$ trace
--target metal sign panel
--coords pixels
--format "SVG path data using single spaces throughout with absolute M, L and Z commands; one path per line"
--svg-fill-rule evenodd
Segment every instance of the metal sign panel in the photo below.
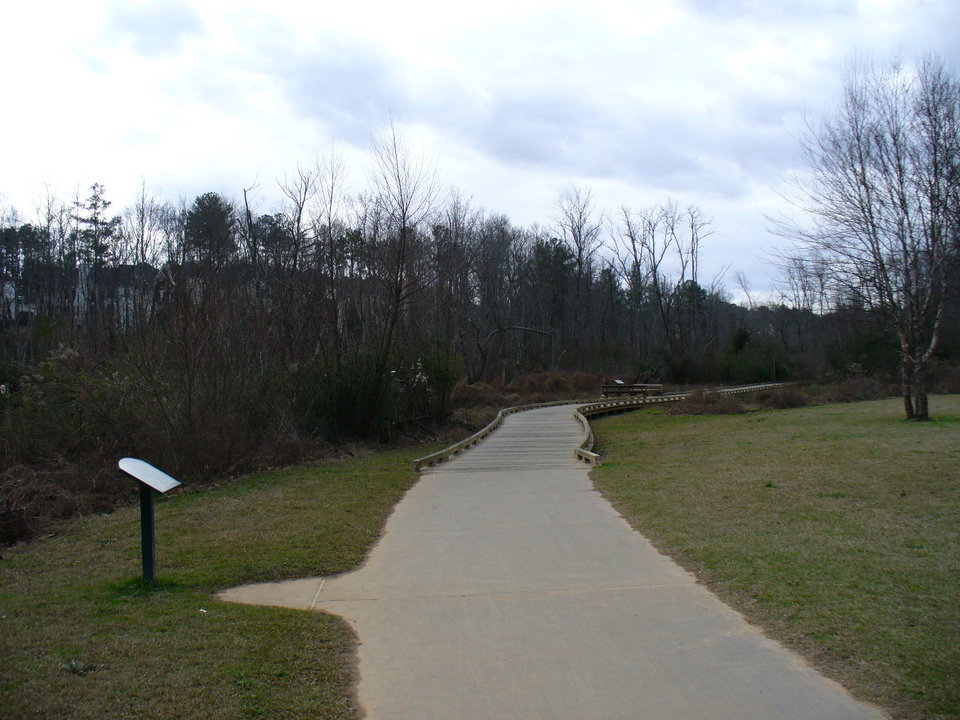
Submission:
M 119 469 L 127 475 L 160 493 L 164 493 L 181 484 L 181 483 L 157 468 L 141 460 L 133 458 L 122 458 L 119 462 Z

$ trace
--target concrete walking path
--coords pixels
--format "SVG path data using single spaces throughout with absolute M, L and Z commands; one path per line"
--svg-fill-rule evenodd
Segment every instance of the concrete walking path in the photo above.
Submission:
M 325 611 L 345 617 L 360 636 L 358 700 L 372 720 L 881 720 L 882 712 L 852 699 L 839 685 L 822 677 L 791 652 L 761 634 L 632 529 L 592 487 L 586 466 L 572 459 L 581 431 L 569 405 L 514 413 L 485 441 L 447 463 L 430 469 L 396 507 L 383 536 L 362 568 L 343 576 L 243 586 L 220 595 L 231 601 Z

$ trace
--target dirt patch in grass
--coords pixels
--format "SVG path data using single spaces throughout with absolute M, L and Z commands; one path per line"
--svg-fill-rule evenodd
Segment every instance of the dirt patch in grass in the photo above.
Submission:
M 863 698 L 891 709 L 897 718 L 960 718 L 960 417 L 960 396 L 933 396 L 931 400 L 933 423 L 904 422 L 899 399 L 721 416 L 672 416 L 660 411 L 642 411 L 597 420 L 592 425 L 605 463 L 592 475 L 601 490 L 639 531 L 705 582 L 723 598 Z
M 342 573 L 359 565 L 377 538 L 393 505 L 416 479 L 409 462 L 425 451 L 418 447 L 321 462 L 311 466 L 253 475 L 199 492 L 187 492 L 159 501 L 156 506 L 158 585 L 152 590 L 139 583 L 139 518 L 135 507 L 62 525 L 60 534 L 21 547 L 1 549 L 0 580 L 0 715 L 25 719 L 44 718 L 357 718 L 353 695 L 355 637 L 344 621 L 324 614 L 238 605 L 214 600 L 213 592 L 243 583 Z

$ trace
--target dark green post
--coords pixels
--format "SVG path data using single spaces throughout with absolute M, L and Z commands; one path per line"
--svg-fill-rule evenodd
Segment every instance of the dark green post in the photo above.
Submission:
M 154 510 L 153 503 L 153 490 L 144 483 L 139 483 L 142 556 L 143 579 L 146 583 L 153 584 L 155 580 L 155 564 L 154 560 L 155 548 Z

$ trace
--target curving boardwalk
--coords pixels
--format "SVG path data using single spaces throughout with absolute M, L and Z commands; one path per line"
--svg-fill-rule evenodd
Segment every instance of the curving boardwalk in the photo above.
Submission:
M 511 414 L 487 440 L 443 465 L 429 470 L 397 506 L 378 545 L 363 568 L 343 576 L 247 586 L 222 593 L 227 600 L 327 611 L 347 618 L 360 636 L 358 698 L 371 720 L 616 720 L 878 720 L 885 715 L 852 699 L 842 688 L 813 671 L 798 657 L 762 635 L 635 532 L 592 487 L 587 467 L 572 458 L 582 432 L 568 405 Z

